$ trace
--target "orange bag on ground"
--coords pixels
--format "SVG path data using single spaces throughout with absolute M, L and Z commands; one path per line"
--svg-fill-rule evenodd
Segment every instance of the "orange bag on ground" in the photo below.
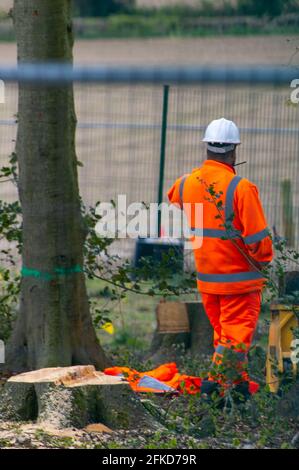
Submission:
M 182 393 L 193 394 L 200 393 L 200 389 L 202 380 L 200 377 L 191 376 L 179 373 L 176 362 L 163 364 L 156 368 L 145 372 L 140 372 L 127 367 L 118 367 L 118 366 L 107 368 L 103 372 L 108 375 L 123 376 L 128 381 L 132 389 L 137 392 L 158 393 Z M 257 383 L 250 381 L 249 384 L 250 393 L 252 394 L 258 392 L 259 386 Z

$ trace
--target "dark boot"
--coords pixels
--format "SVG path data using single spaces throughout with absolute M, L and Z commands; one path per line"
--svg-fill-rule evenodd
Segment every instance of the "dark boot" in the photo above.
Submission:
M 203 395 L 210 396 L 214 393 L 219 394 L 220 387 L 218 383 L 211 380 L 203 380 L 201 384 L 200 391 L 202 396 Z
M 213 406 L 221 409 L 223 406 L 223 399 L 220 394 L 221 390 L 221 388 L 220 384 L 214 381 L 208 380 L 203 380 L 201 384 L 201 394 L 200 396 L 202 401 L 212 405 Z
M 243 403 L 249 399 L 251 395 L 249 389 L 249 382 L 247 381 L 243 381 L 236 385 L 235 385 L 232 391 L 232 395 L 233 399 L 236 404 Z

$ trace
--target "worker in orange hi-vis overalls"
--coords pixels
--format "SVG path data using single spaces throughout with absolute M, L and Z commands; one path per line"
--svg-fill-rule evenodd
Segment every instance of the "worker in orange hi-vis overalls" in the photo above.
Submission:
M 185 211 L 193 241 L 193 248 L 197 273 L 197 282 L 205 310 L 214 329 L 214 342 L 215 352 L 213 358 L 214 363 L 218 364 L 228 348 L 237 359 L 236 363 L 243 365 L 256 327 L 261 305 L 261 292 L 266 280 L 261 269 L 272 260 L 273 254 L 272 242 L 256 186 L 247 179 L 237 176 L 234 168 L 236 160 L 236 148 L 240 141 L 239 131 L 235 123 L 222 118 L 212 121 L 207 128 L 203 141 L 207 143 L 207 159 L 200 168 L 196 168 L 189 174 L 183 176 L 177 180 L 168 192 L 169 201 L 177 205 Z M 202 217 L 196 221 L 196 203 L 202 204 Z M 249 377 L 244 371 L 242 387 L 249 387 Z M 211 378 L 206 382 L 207 390 L 212 389 Z

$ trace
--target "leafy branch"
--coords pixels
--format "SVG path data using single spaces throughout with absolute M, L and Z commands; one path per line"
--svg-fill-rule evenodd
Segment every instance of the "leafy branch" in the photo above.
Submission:
M 81 212 L 86 234 L 84 246 L 84 271 L 88 279 L 98 279 L 111 287 L 109 294 L 109 301 L 119 301 L 125 298 L 128 293 L 150 296 L 176 296 L 194 292 L 195 278 L 195 273 L 181 273 L 174 269 L 174 265 L 177 258 L 175 248 L 163 254 L 160 262 L 147 259 L 142 259 L 139 267 L 133 267 L 130 260 L 122 260 L 119 255 L 114 255 L 111 246 L 114 240 L 110 238 L 99 237 L 95 230 L 96 224 L 101 218 L 96 211 L 98 203 L 93 207 L 87 208 L 81 200 Z M 8 203 L 0 200 L 0 240 L 14 246 L 0 249 L 0 265 L 13 267 L 17 266 L 22 248 L 22 211 L 19 201 Z M 2 318 L 7 318 L 8 312 L 13 310 L 17 303 L 17 295 L 20 285 L 20 276 L 16 276 L 13 270 L 7 268 L 5 272 L 6 282 L 2 279 L 3 293 L 0 300 Z M 14 152 L 10 157 L 9 164 L 0 169 L 0 182 L 11 182 L 16 185 L 18 180 L 17 171 L 17 157 Z M 104 320 L 108 310 L 106 303 L 102 308 L 102 320 L 100 311 L 97 307 L 91 306 L 98 324 Z M 155 275 L 153 281 L 153 271 Z M 15 290 L 11 288 L 15 285 Z

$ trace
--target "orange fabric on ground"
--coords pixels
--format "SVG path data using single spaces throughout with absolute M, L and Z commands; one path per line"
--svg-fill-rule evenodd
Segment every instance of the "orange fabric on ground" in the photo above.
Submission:
M 123 374 L 130 384 L 132 389 L 137 392 L 156 392 L 160 393 L 159 389 L 155 390 L 153 388 L 147 387 L 139 386 L 140 379 L 145 376 L 151 377 L 172 388 L 181 393 L 194 394 L 200 392 L 201 378 L 199 377 L 191 376 L 179 373 L 176 363 L 166 363 L 152 370 L 143 372 L 139 372 L 133 369 L 126 367 L 113 367 L 104 369 L 104 373 L 108 375 L 118 375 Z
M 171 388 L 175 391 L 182 394 L 182 393 L 193 394 L 200 393 L 200 389 L 202 381 L 201 377 L 192 376 L 179 373 L 176 363 L 166 363 L 152 370 L 144 372 L 140 372 L 127 367 L 111 367 L 104 370 L 104 374 L 117 376 L 118 375 L 124 374 L 132 389 L 136 392 L 164 393 L 163 387 L 159 388 L 159 383 L 156 384 L 156 388 L 139 385 L 140 380 L 145 377 L 152 377 L 162 385 L 164 384 Z M 250 389 L 251 393 L 255 393 L 259 387 L 255 382 L 250 382 Z
M 201 377 L 190 376 L 183 374 L 178 373 L 174 375 L 174 376 L 171 380 L 167 381 L 167 385 L 171 386 L 177 390 L 182 393 L 195 394 L 200 392 L 201 381 Z
M 178 372 L 177 366 L 175 362 L 163 364 L 156 368 L 145 372 L 139 372 L 133 369 L 126 367 L 121 367 L 115 366 L 110 368 L 106 368 L 104 372 L 108 375 L 118 375 L 122 374 L 127 375 L 130 379 L 135 380 L 134 378 L 135 376 L 140 378 L 145 375 L 153 377 L 164 382 L 171 380 Z

